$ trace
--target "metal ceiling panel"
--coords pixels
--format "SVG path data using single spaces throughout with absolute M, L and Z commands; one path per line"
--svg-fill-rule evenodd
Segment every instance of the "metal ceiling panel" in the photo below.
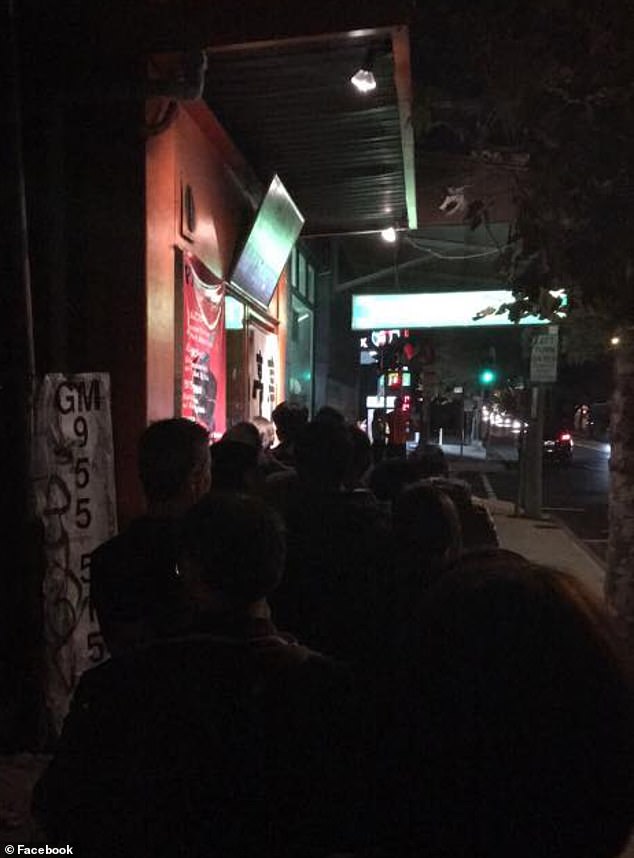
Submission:
M 412 211 L 408 207 L 407 183 L 414 181 L 406 162 L 403 132 L 410 118 L 403 116 L 404 101 L 397 88 L 392 31 L 388 29 L 322 37 L 318 39 L 275 42 L 209 50 L 205 100 L 256 171 L 264 185 L 277 172 L 306 219 L 304 236 L 378 231 L 390 223 L 412 225 Z M 370 51 L 373 55 L 377 89 L 367 94 L 359 94 L 349 81 L 352 75 L 363 63 Z

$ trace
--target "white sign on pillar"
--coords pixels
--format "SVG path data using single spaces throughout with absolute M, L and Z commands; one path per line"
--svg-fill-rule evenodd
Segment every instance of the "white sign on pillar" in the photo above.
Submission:
M 530 362 L 530 382 L 535 384 L 556 382 L 557 378 L 558 352 L 558 335 L 559 329 L 557 325 L 552 325 L 545 331 L 541 331 L 535 336 L 532 344 Z
M 60 729 L 76 684 L 83 670 L 102 661 L 106 653 L 99 629 L 90 605 L 90 559 L 92 551 L 116 532 L 116 516 L 109 376 L 100 372 L 71 375 L 53 374 L 45 376 L 39 387 L 36 403 L 32 476 L 37 514 L 43 525 L 46 560 L 43 585 L 44 625 L 46 669 L 46 701 L 54 726 Z

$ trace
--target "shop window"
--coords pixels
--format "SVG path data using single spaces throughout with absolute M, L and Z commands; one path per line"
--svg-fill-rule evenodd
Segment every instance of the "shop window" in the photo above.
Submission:
M 228 295 L 225 300 L 226 324 L 226 330 L 240 330 L 243 328 L 244 320 L 245 308 L 243 303 L 233 297 Z
M 305 406 L 310 410 L 312 406 L 313 388 L 312 365 L 313 335 L 313 312 L 305 302 L 293 295 L 291 301 L 291 311 L 290 326 L 287 349 L 287 366 L 288 386 L 287 397 L 293 401 Z
M 226 330 L 226 347 L 227 411 L 227 426 L 229 427 L 240 421 L 245 419 L 247 404 L 246 379 L 245 374 L 246 337 L 244 321 L 245 315 L 245 304 L 231 296 L 227 296 L 225 300 Z
M 297 287 L 300 294 L 305 297 L 307 292 L 306 271 L 307 266 L 305 257 L 300 253 L 298 253 L 298 274 Z
M 297 278 L 298 260 L 299 255 L 297 249 L 293 247 L 290 258 L 289 267 L 290 284 L 292 288 L 297 288 L 298 276 Z

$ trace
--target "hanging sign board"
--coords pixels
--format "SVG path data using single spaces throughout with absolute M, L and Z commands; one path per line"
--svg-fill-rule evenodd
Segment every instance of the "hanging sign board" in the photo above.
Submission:
M 32 476 L 37 514 L 43 525 L 46 562 L 43 584 L 43 601 L 46 669 L 46 701 L 55 729 L 60 730 L 73 691 L 82 672 L 98 663 L 107 655 L 90 602 L 90 559 L 92 551 L 116 533 L 116 516 L 109 376 L 100 372 L 71 375 L 53 374 L 43 377 L 36 398 Z
M 547 331 L 538 333 L 534 338 L 531 350 L 530 367 L 530 383 L 554 383 L 557 379 L 558 345 L 558 325 L 551 325 Z
M 215 441 L 225 432 L 226 416 L 225 408 L 226 356 L 225 309 L 225 284 L 209 273 L 204 281 L 195 268 L 203 266 L 192 258 L 186 258 L 183 267 L 183 350 L 181 416 L 197 421 L 206 427 Z

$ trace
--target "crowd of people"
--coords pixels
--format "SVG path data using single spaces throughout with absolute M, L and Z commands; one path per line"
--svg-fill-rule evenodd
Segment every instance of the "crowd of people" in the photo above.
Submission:
M 211 447 L 205 429 L 179 417 L 148 426 L 139 443 L 139 474 L 147 501 L 147 513 L 93 553 L 90 592 L 111 659 L 82 676 L 51 763 L 34 791 L 34 810 L 51 843 L 73 844 L 80 855 L 168 855 L 285 858 L 365 857 L 514 858 L 612 858 L 624 848 L 633 822 L 634 740 L 630 667 L 609 615 L 572 576 L 499 548 L 491 516 L 461 481 L 453 479 L 438 448 L 376 461 L 369 437 L 334 408 L 324 406 L 310 421 L 305 408 L 281 402 L 271 416 L 233 426 Z

